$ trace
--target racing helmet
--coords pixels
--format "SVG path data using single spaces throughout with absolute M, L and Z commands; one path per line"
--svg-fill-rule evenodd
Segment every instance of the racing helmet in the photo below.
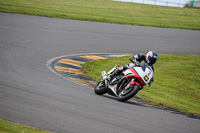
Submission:
M 157 57 L 158 57 L 157 53 L 153 51 L 149 51 L 146 55 L 146 61 L 148 65 L 152 65 L 157 61 Z

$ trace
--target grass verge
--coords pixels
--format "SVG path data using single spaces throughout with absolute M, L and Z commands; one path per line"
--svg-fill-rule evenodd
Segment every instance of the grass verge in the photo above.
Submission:
M 191 114 L 195 116 L 200 117 L 200 60 L 200 55 L 159 55 L 158 60 L 154 66 L 155 70 L 154 75 L 155 80 L 151 87 L 145 86 L 143 90 L 139 92 L 136 96 L 166 108 L 174 109 L 185 112 L 187 114 Z M 87 76 L 93 80 L 98 81 L 102 78 L 100 72 L 104 70 L 109 71 L 113 66 L 118 65 L 120 66 L 126 64 L 130 63 L 129 57 L 122 57 L 120 58 L 108 59 L 89 62 L 83 65 L 83 71 Z
M 191 29 L 200 30 L 200 9 L 199 9 L 168 7 L 149 5 L 140 4 L 132 3 L 119 2 L 108 0 L 0 0 L 0 12 L 8 12 L 13 13 L 34 15 L 51 17 L 72 19 L 81 20 L 85 20 L 103 22 L 115 23 L 133 25 L 151 26 L 156 27 L 174 28 L 187 29 Z
M 16 124 L 6 121 L 0 119 L 0 133 L 48 133 L 50 132 L 46 131 L 30 127 L 24 126 L 25 125 Z

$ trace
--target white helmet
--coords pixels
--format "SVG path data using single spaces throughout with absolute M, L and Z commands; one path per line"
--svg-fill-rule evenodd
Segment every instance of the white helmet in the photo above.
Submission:
M 152 65 L 157 61 L 157 57 L 158 57 L 157 53 L 153 51 L 149 51 L 146 55 L 146 60 L 148 65 Z

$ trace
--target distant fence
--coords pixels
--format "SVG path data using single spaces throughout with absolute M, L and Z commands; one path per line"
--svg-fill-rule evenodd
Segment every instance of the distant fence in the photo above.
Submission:
M 143 4 L 147 4 L 150 3 L 148 4 L 153 3 L 153 5 L 158 5 L 167 6 L 180 7 L 184 7 L 185 5 L 186 4 L 172 2 L 169 2 L 157 0 L 143 0 Z
M 170 2 L 159 0 L 114 0 L 114 1 L 129 2 L 137 3 L 148 4 L 155 5 L 166 6 L 179 7 L 183 7 L 187 4 L 180 3 Z

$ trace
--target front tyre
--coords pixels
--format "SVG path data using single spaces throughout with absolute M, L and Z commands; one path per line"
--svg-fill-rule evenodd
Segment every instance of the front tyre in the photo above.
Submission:
M 131 85 L 127 88 L 122 90 L 118 95 L 118 100 L 124 102 L 128 100 L 136 95 L 140 89 L 138 85 Z
M 94 88 L 94 90 L 95 94 L 100 95 L 102 95 L 106 93 L 107 89 L 105 85 L 104 80 L 101 80 Z

